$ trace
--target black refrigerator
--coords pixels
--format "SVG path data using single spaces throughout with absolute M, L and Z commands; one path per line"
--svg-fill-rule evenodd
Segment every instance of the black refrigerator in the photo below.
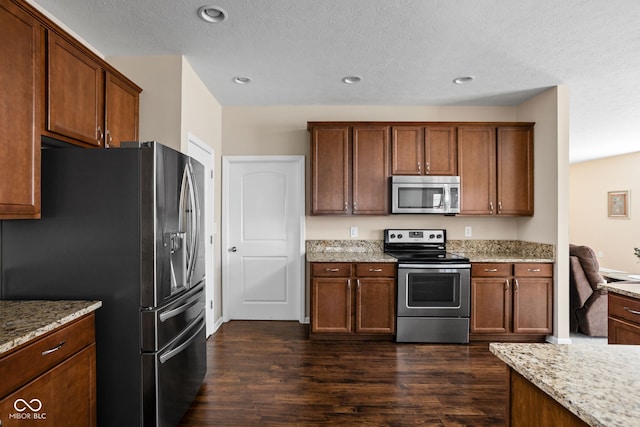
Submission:
M 38 220 L 7 220 L 1 222 L 1 299 L 51 299 L 100 300 L 103 304 L 96 314 L 97 380 L 97 418 L 99 426 L 176 426 L 197 394 L 206 372 L 204 245 L 202 207 L 204 180 L 204 166 L 189 157 L 155 142 L 125 144 L 122 148 L 103 149 L 53 148 L 42 149 L 42 218 Z

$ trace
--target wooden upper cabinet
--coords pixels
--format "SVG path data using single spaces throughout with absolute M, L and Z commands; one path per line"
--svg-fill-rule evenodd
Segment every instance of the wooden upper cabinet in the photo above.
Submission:
M 351 127 L 347 125 L 343 126 L 311 127 L 311 215 L 324 215 L 375 214 L 384 215 L 389 213 L 389 128 L 385 126 L 375 126 Z
M 45 132 L 48 136 L 87 146 L 102 146 L 104 135 L 104 70 L 98 62 L 52 31 L 48 31 L 48 51 L 47 96 L 46 127 Z
M 498 214 L 509 215 L 533 215 L 534 211 L 533 203 L 534 199 L 533 154 L 533 127 L 500 127 L 497 131 L 497 186 Z
M 456 128 L 452 126 L 428 126 L 424 127 L 414 126 L 393 126 L 392 131 L 392 175 L 457 175 L 457 149 Z
M 353 180 L 351 213 L 356 214 L 372 214 L 385 215 L 389 213 L 389 185 L 388 180 L 390 176 L 389 165 L 389 128 L 385 126 L 378 126 L 374 127 L 353 127 Z
M 42 28 L 37 21 L 10 2 L 1 2 L 0 7 L 0 167 L 3 176 L 0 182 L 0 219 L 40 218 L 40 130 L 41 111 L 42 51 L 41 36 Z
M 349 130 L 348 126 L 327 128 L 315 128 L 311 130 L 311 190 L 312 194 L 311 205 L 311 214 L 347 214 L 350 202 L 349 197 Z
M 496 203 L 495 196 L 496 168 L 496 136 L 495 128 L 487 126 L 464 126 L 458 128 L 458 168 L 461 179 L 461 209 L 460 214 L 483 215 L 489 215 L 495 213 Z
M 533 147 L 533 125 L 507 127 L 481 126 L 462 126 L 458 128 L 458 168 L 461 179 L 461 215 L 509 215 L 529 216 L 534 214 Z
M 139 97 L 140 90 L 130 85 L 129 83 L 108 72 L 106 73 L 105 96 L 105 147 L 119 147 L 122 141 L 138 141 Z

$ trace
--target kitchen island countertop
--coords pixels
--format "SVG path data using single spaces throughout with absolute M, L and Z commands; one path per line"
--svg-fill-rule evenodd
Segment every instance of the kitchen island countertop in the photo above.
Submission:
M 640 299 L 640 281 L 636 282 L 618 282 L 604 283 L 599 286 L 600 289 L 604 289 L 610 292 L 634 298 Z
M 640 346 L 589 344 L 572 344 L 566 345 L 540 344 L 490 343 L 490 351 L 518 373 L 592 427 L 608 427 L 637 425 L 640 413 L 637 396 L 640 391 Z
M 38 337 L 96 310 L 102 306 L 101 301 L 73 301 L 69 300 L 61 301 L 27 300 L 0 300 L 0 356 L 5 353 L 33 339 Z

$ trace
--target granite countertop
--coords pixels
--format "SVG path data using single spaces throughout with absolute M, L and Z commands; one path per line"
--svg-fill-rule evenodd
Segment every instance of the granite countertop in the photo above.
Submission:
M 599 285 L 599 289 L 604 289 L 610 292 L 622 295 L 640 299 L 640 282 L 611 282 L 609 283 L 603 283 Z
M 473 262 L 507 262 L 538 263 L 555 263 L 555 250 L 553 245 L 514 241 L 496 241 L 490 240 L 468 241 L 452 240 L 447 243 L 447 251 L 468 257 Z M 397 259 L 383 253 L 383 242 L 374 240 L 306 240 L 306 261 L 311 262 L 384 262 L 395 263 Z
M 52 301 L 30 300 L 0 300 L 0 355 L 13 349 L 31 340 L 47 333 L 76 319 L 96 310 L 102 306 L 101 301 Z
M 640 416 L 640 407 L 637 396 L 640 389 L 640 346 L 580 344 L 561 345 L 547 344 L 490 343 L 490 351 L 521 375 L 577 416 L 591 426 L 600 427 L 627 426 L 636 425 Z

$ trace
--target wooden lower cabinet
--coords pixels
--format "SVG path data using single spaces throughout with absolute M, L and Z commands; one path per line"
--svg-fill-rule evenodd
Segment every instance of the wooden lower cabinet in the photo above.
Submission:
M 508 368 L 509 373 L 508 378 L 508 392 L 507 419 L 506 425 L 513 427 L 536 427 L 545 426 L 584 427 L 589 426 L 574 414 L 536 386 L 512 369 Z
M 608 292 L 608 344 L 617 344 L 640 345 L 640 300 L 632 297 L 615 294 Z
M 94 313 L 22 346 L 0 358 L 0 376 L 2 380 L 0 387 L 0 426 L 40 426 L 44 425 L 67 426 L 96 426 L 96 381 L 95 373 L 96 355 L 94 325 Z
M 395 263 L 311 263 L 311 314 L 310 337 L 317 339 L 391 339 L 395 332 L 396 268 Z
M 546 335 L 552 333 L 553 297 L 553 265 L 545 263 L 473 263 L 471 275 L 471 302 L 470 341 L 543 341 Z

